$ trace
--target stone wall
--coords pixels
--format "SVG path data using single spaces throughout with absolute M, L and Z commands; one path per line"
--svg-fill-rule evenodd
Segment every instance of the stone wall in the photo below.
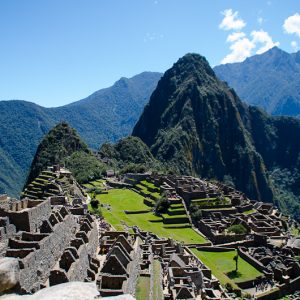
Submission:
M 61 278 L 62 276 L 64 281 L 83 281 L 89 276 L 91 280 L 95 280 L 95 273 L 97 273 L 97 268 L 92 261 L 96 257 L 98 246 L 98 231 L 96 222 L 92 218 L 91 216 L 87 215 L 82 217 L 80 221 L 80 226 L 79 230 L 71 241 L 70 246 L 66 248 L 61 257 L 59 261 L 59 267 L 57 266 L 51 273 L 50 278 L 50 286 L 61 282 Z
M 18 251 L 15 251 L 15 256 L 13 251 L 9 252 L 10 256 L 19 257 L 20 270 L 20 286 L 23 291 L 29 292 L 38 290 L 48 277 L 50 273 L 50 271 L 53 267 L 70 241 L 78 224 L 76 218 L 71 215 L 66 215 L 61 222 L 59 222 L 52 227 L 52 233 L 43 235 L 39 234 L 36 235 L 36 239 L 41 238 L 38 242 L 39 248 L 29 253 L 22 258 L 20 258 L 22 248 Z M 29 239 L 34 239 L 34 233 L 30 237 L 25 233 L 22 238 L 25 241 Z
M 5 216 L 9 217 L 11 223 L 15 225 L 18 230 L 32 232 L 36 232 L 41 225 L 44 220 L 48 219 L 51 213 L 51 205 L 49 200 L 42 201 L 34 200 L 30 200 L 24 199 L 26 200 L 19 201 L 19 204 L 14 204 L 11 210 L 7 211 L 3 210 L 0 210 L 0 216 Z

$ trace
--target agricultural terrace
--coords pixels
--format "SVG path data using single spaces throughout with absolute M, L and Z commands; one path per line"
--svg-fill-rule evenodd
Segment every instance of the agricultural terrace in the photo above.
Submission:
M 144 197 L 134 191 L 127 189 L 111 189 L 105 194 L 96 195 L 96 198 L 102 206 L 101 209 L 103 217 L 117 230 L 124 230 L 124 223 L 128 226 L 137 226 L 143 230 L 152 232 L 160 237 L 171 238 L 184 243 L 199 244 L 207 242 L 205 238 L 200 235 L 191 228 L 190 224 L 165 224 L 163 217 L 155 216 L 151 210 L 152 208 L 143 203 Z M 145 211 L 133 214 L 126 214 L 124 210 L 131 211 Z M 177 210 L 176 203 L 172 210 Z M 171 220 L 175 216 L 169 216 Z M 180 206 L 179 209 L 183 209 Z
M 137 300 L 147 300 L 149 299 L 150 289 L 150 277 L 140 276 L 139 275 L 137 282 L 136 292 L 135 297 Z
M 199 250 L 194 248 L 190 250 L 208 267 L 212 270 L 213 275 L 219 279 L 222 285 L 229 283 L 236 288 L 236 283 L 242 282 L 254 279 L 261 276 L 261 277 L 265 275 L 259 271 L 239 256 L 238 261 L 238 272 L 235 272 L 235 262 L 233 258 L 236 254 L 236 251 L 214 252 Z

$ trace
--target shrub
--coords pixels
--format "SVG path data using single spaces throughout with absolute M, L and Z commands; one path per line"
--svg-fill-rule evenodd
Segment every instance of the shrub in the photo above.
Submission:
M 233 225 L 228 228 L 227 231 L 230 232 L 234 233 L 235 234 L 245 234 L 247 233 L 247 229 L 241 224 L 236 224 L 238 225 Z
M 233 288 L 231 283 L 227 282 L 225 285 L 226 290 L 230 293 L 233 292 Z
M 170 202 L 167 198 L 163 197 L 161 198 L 156 202 L 155 209 L 155 214 L 158 215 L 164 213 L 166 213 L 168 210 L 170 206 Z
M 97 209 L 99 204 L 98 200 L 96 199 L 92 199 L 90 202 L 92 208 Z

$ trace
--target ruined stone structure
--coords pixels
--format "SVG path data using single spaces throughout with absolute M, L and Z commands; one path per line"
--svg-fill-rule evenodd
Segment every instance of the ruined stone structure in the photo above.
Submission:
M 70 171 L 58 165 L 47 167 L 47 170 L 42 171 L 37 178 L 28 185 L 22 194 L 22 198 L 26 198 L 38 200 L 44 200 L 50 197 L 54 199 L 65 198 L 65 202 L 72 205 L 85 203 L 84 193 L 82 188 L 73 177 Z M 62 199 L 59 200 L 62 201 Z
M 0 209 L 0 223 L 1 241 L 7 240 L 7 242 L 2 250 L 2 256 L 17 258 L 19 265 L 18 284 L 14 289 L 21 293 L 29 293 L 34 292 L 46 286 L 53 285 L 59 283 L 78 280 L 82 281 L 95 279 L 95 275 L 98 271 L 99 263 L 96 258 L 98 243 L 98 232 L 95 220 L 89 214 L 79 215 L 74 215 L 71 210 L 64 206 L 52 206 L 50 199 L 44 200 L 33 200 L 25 199 L 20 201 L 11 203 L 8 209 Z
M 138 272 L 138 268 L 140 257 L 141 248 L 140 248 L 138 239 L 123 232 L 105 232 L 100 239 L 100 253 L 106 254 L 106 258 L 103 264 L 103 266 L 97 280 L 97 285 L 101 296 L 113 296 L 127 293 L 131 294 L 135 294 L 135 285 Z

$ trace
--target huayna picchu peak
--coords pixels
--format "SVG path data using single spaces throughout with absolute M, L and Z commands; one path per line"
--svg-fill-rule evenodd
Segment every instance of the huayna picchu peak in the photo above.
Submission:
M 152 95 L 133 131 L 133 135 L 141 138 L 150 148 L 155 158 L 168 164 L 179 173 L 195 175 L 207 178 L 215 178 L 222 181 L 229 181 L 252 198 L 265 201 L 274 201 L 281 207 L 283 195 L 278 196 L 273 186 L 272 171 L 277 168 L 294 170 L 295 166 L 299 166 L 299 141 L 293 137 L 300 134 L 300 120 L 286 117 L 278 118 L 271 117 L 255 108 L 250 107 L 241 101 L 233 89 L 218 79 L 204 57 L 196 54 L 187 54 L 176 62 L 171 69 L 165 72 Z M 296 188 L 290 187 L 289 191 L 294 195 L 293 213 L 300 217 L 300 203 L 295 199 L 300 193 Z M 296 135 L 284 134 L 283 130 L 288 130 Z M 276 156 L 279 151 L 282 155 Z

